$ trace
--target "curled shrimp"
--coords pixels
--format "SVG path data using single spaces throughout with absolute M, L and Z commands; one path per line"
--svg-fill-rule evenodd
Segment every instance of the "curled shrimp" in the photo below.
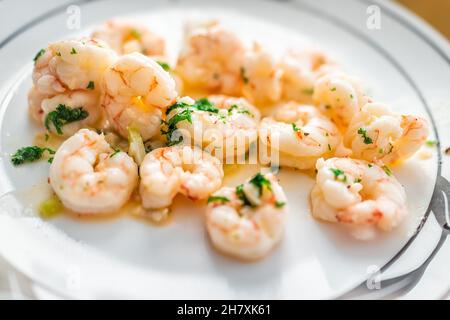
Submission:
M 295 102 L 290 102 L 278 108 L 273 117 L 264 118 L 261 122 L 259 132 L 260 139 L 261 143 L 269 148 L 274 152 L 278 152 L 280 165 L 302 169 L 309 169 L 313 168 L 317 159 L 321 157 L 330 157 L 336 149 L 340 141 L 340 134 L 335 124 L 324 115 L 316 108 L 312 106 L 299 104 Z
M 352 157 L 381 163 L 390 164 L 400 160 L 404 160 L 412 156 L 425 142 L 429 133 L 428 124 L 426 120 L 420 117 L 409 115 L 399 115 L 394 113 L 385 105 L 378 103 L 368 103 L 362 109 L 352 120 L 344 137 L 344 145 L 352 150 Z
M 126 19 L 111 19 L 95 29 L 92 34 L 92 38 L 103 40 L 105 42 L 120 55 L 126 54 L 134 52 L 138 52 L 148 56 L 165 56 L 165 40 L 160 36 L 151 31 L 150 27 L 139 21 L 134 21 Z
M 53 96 L 73 90 L 97 90 L 101 88 L 101 82 L 103 74 L 107 67 L 114 62 L 117 57 L 115 53 L 103 42 L 91 39 L 81 39 L 79 40 L 63 40 L 51 44 L 37 55 L 32 76 L 35 88 L 42 94 Z
M 179 117 L 184 116 L 182 121 L 176 122 L 175 127 L 183 132 L 187 132 L 192 140 L 184 139 L 184 142 L 189 142 L 200 146 L 210 153 L 221 159 L 238 157 L 245 154 L 251 144 L 257 141 L 260 116 L 259 110 L 251 104 L 244 98 L 238 98 L 221 95 L 215 95 L 195 101 L 187 97 L 180 99 L 178 105 L 175 105 L 169 113 L 166 120 L 167 124 L 173 122 Z M 172 136 L 172 140 L 177 138 Z
M 236 188 L 224 187 L 210 197 L 206 215 L 206 227 L 213 246 L 218 250 L 224 253 L 240 259 L 251 260 L 263 258 L 281 241 L 284 231 L 284 222 L 287 211 L 285 195 L 275 176 L 272 174 L 258 175 Z
M 407 215 L 406 196 L 404 188 L 395 178 L 387 167 L 382 167 L 363 160 L 355 160 L 348 158 L 332 158 L 327 160 L 319 159 L 316 165 L 317 172 L 316 183 L 311 192 L 312 213 L 315 218 L 331 222 L 337 222 L 353 226 L 375 226 L 381 230 L 388 231 L 399 225 L 403 218 Z
M 177 96 L 177 92 L 175 88 L 175 83 L 169 74 L 156 62 L 150 58 L 138 53 L 133 53 L 122 56 L 106 70 L 104 77 L 104 97 L 102 103 L 109 121 L 119 134 L 126 138 L 128 126 L 138 130 L 144 140 L 148 140 L 159 132 L 162 115 L 166 108 L 174 103 Z
M 89 115 L 84 124 L 94 124 L 102 110 L 97 106 L 104 72 L 109 65 L 114 62 L 117 57 L 115 53 L 100 41 L 88 39 L 79 40 L 64 40 L 50 44 L 47 48 L 40 51 L 36 57 L 32 76 L 33 80 L 33 86 L 28 94 L 29 112 L 33 119 L 43 125 L 47 112 L 53 109 L 57 102 L 66 103 L 68 107 L 82 107 L 88 109 Z M 68 130 L 71 135 L 74 130 Z
M 319 50 L 314 48 L 307 48 L 303 49 L 291 49 L 283 56 L 280 62 L 280 67 L 283 72 L 282 81 L 282 98 L 285 100 L 292 100 L 307 104 L 312 104 L 313 102 L 312 96 L 314 91 L 314 85 L 318 78 L 337 69 L 337 66 L 326 54 Z
M 365 94 L 359 81 L 355 78 L 342 73 L 335 72 L 324 75 L 315 82 L 313 92 L 313 102 L 340 127 L 345 130 L 349 124 L 354 115 L 359 112 L 363 105 L 371 100 Z
M 281 98 L 281 84 L 282 70 L 278 67 L 277 62 L 271 54 L 265 50 L 258 44 L 255 43 L 252 50 L 247 51 L 240 71 L 241 73 L 241 80 L 243 81 L 242 94 L 253 103 L 265 105 L 264 104 L 276 102 Z
M 55 193 L 66 207 L 76 212 L 84 214 L 89 213 L 106 213 L 119 209 L 127 202 L 138 181 L 138 173 L 137 166 L 131 157 L 123 152 L 116 152 L 109 145 L 103 136 L 87 129 L 82 129 L 65 141 L 57 151 L 50 167 L 50 183 Z
M 245 47 L 239 38 L 233 33 L 223 27 L 216 21 L 210 21 L 203 23 L 190 24 L 187 27 L 185 42 L 179 56 L 176 70 L 183 80 L 185 85 L 190 87 L 203 89 L 213 93 L 220 93 L 236 96 L 240 94 L 242 81 L 240 72 L 245 53 Z
M 174 197 L 179 193 L 184 195 L 192 200 L 205 199 L 221 186 L 223 175 L 222 164 L 218 159 L 196 147 L 182 146 L 174 146 L 156 149 L 146 155 L 140 167 L 140 193 L 144 208 L 149 209 L 159 209 L 166 208 L 171 205 Z

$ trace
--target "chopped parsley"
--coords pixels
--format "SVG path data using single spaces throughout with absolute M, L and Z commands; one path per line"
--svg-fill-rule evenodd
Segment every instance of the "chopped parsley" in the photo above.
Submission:
M 95 89 L 95 85 L 94 81 L 90 81 L 87 87 L 87 89 L 94 90 Z
M 230 202 L 231 201 L 227 198 L 223 196 L 210 196 L 207 201 L 207 203 L 217 202 L 226 203 L 226 202 Z
M 261 196 L 264 187 L 265 187 L 269 190 L 271 190 L 271 184 L 269 180 L 264 177 L 265 176 L 260 173 L 258 173 L 248 182 L 250 183 L 257 187 L 259 191 L 259 195 Z
M 383 167 L 382 165 L 382 168 L 388 176 L 392 176 L 392 172 L 391 170 L 388 166 L 384 165 Z
M 112 158 L 119 153 L 122 152 L 120 149 L 114 149 L 114 151 L 110 156 L 110 158 Z
M 336 91 L 336 87 L 334 87 L 332 88 L 331 89 L 332 92 Z
M 346 182 L 347 180 L 347 178 L 345 174 L 342 170 L 334 168 L 330 168 L 330 169 L 334 175 L 335 180 L 340 180 L 338 181 Z
M 254 117 L 254 116 L 249 110 L 244 108 L 240 108 L 237 104 L 233 104 L 228 110 L 228 114 L 231 115 L 233 111 L 233 110 L 237 110 L 237 112 L 242 114 L 246 114 L 252 117 Z
M 373 165 L 369 163 L 368 166 L 370 168 L 374 167 L 373 166 Z
M 350 99 L 353 99 L 354 98 L 353 94 L 348 95 L 350 96 Z
M 33 60 L 36 63 L 39 58 L 44 55 L 46 51 L 45 49 L 41 49 L 35 56 Z
M 245 194 L 243 190 L 243 184 L 241 184 L 236 187 L 236 194 L 241 201 L 242 201 L 245 206 L 252 206 L 251 202 L 248 199 Z
M 215 107 L 213 103 L 211 102 L 206 98 L 202 98 L 197 100 L 196 100 L 194 104 L 190 105 L 186 103 L 182 102 L 177 102 L 173 105 L 167 109 L 166 114 L 167 116 L 172 110 L 176 109 L 181 108 L 187 108 L 196 109 L 200 111 L 204 111 L 214 113 L 218 113 L 219 109 Z
M 55 110 L 48 113 L 45 119 L 45 126 L 49 132 L 51 130 L 50 126 L 52 123 L 54 127 L 59 135 L 63 135 L 62 128 L 63 126 L 69 123 L 80 121 L 86 119 L 90 114 L 81 107 L 71 108 L 63 104 L 59 104 Z
M 163 121 L 162 123 L 166 125 L 166 130 L 161 129 L 161 133 L 167 137 L 168 142 L 168 146 L 170 146 L 178 144 L 182 142 L 184 137 L 180 136 L 178 140 L 173 140 L 172 137 L 173 133 L 177 130 L 177 125 L 178 123 L 183 121 L 187 121 L 192 124 L 192 119 L 191 115 L 192 111 L 191 109 L 186 108 L 172 117 L 167 121 Z
M 168 63 L 167 63 L 163 61 L 156 61 L 165 71 L 169 72 L 171 69 L 171 68 Z
M 183 121 L 187 121 L 192 124 L 192 111 L 196 110 L 214 113 L 218 113 L 219 109 L 215 107 L 207 98 L 202 98 L 195 101 L 195 103 L 191 105 L 183 102 L 178 102 L 173 105 L 167 109 L 166 114 L 168 116 L 172 110 L 178 109 L 182 110 L 166 121 L 162 121 L 162 124 L 165 125 L 165 129 L 161 129 L 161 133 L 167 137 L 169 146 L 181 143 L 183 141 L 183 137 L 181 137 L 177 140 L 173 141 L 172 136 L 175 130 L 177 130 L 177 124 Z
M 359 128 L 357 132 L 363 139 L 364 144 L 372 144 L 373 142 L 373 140 L 367 135 L 367 131 L 363 128 Z
M 76 52 L 75 48 L 72 47 L 72 49 L 70 53 L 72 55 L 77 54 L 77 50 Z
M 330 144 L 328 144 L 328 148 L 330 152 L 332 149 Z
M 245 84 L 247 84 L 249 82 L 249 78 L 247 77 L 245 68 L 243 67 L 241 67 L 240 70 L 240 74 L 242 79 Z
M 362 179 L 360 178 L 356 178 L 354 181 L 354 183 L 358 183 L 362 182 Z
M 433 140 L 429 140 L 424 143 L 429 147 L 433 147 L 437 145 L 437 141 Z
M 45 151 L 52 155 L 55 154 L 55 151 L 49 148 L 43 148 L 36 146 L 27 146 L 29 147 L 24 147 L 16 151 L 16 153 L 12 155 L 11 160 L 12 164 L 15 166 L 20 165 L 26 162 L 33 162 L 37 160 L 41 159 Z
M 301 132 L 301 129 L 294 123 L 292 123 L 292 127 L 295 133 L 296 132 Z
M 276 200 L 275 205 L 276 208 L 280 208 L 284 207 L 286 203 L 281 201 L 277 201 Z

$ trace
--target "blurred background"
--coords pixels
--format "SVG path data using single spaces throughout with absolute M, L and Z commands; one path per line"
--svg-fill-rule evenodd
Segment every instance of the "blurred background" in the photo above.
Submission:
M 396 2 L 406 7 L 421 17 L 429 23 L 436 29 L 442 33 L 450 41 L 450 0 L 396 0 Z

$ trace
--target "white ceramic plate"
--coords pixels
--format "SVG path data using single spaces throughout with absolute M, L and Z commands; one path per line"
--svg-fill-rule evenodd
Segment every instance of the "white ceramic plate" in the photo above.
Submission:
M 297 172 L 282 170 L 279 177 L 288 197 L 290 207 L 285 240 L 268 258 L 255 263 L 241 263 L 219 255 L 210 247 L 203 224 L 203 208 L 180 198 L 175 208 L 174 221 L 168 226 L 158 228 L 127 218 L 95 223 L 84 223 L 61 217 L 46 223 L 35 216 L 33 206 L 48 175 L 48 164 L 43 162 L 16 168 L 10 164 L 9 155 L 21 146 L 29 145 L 38 129 L 30 124 L 27 112 L 26 94 L 31 84 L 30 75 L 34 53 L 51 41 L 86 32 L 93 26 L 112 16 L 135 15 L 146 17 L 157 30 L 170 37 L 170 48 L 176 50 L 184 20 L 192 16 L 217 17 L 243 37 L 256 38 L 276 50 L 295 43 L 312 42 L 322 47 L 343 64 L 347 71 L 365 80 L 371 93 L 376 99 L 388 102 L 399 112 L 419 114 L 427 117 L 435 129 L 428 99 L 436 94 L 445 94 L 450 80 L 448 44 L 417 19 L 388 3 L 381 3 L 381 30 L 371 30 L 366 27 L 368 1 L 252 1 L 128 1 L 78 1 L 82 16 L 82 28 L 74 32 L 66 29 L 66 7 L 62 6 L 23 26 L 0 44 L 1 75 L 0 149 L 2 154 L 0 166 L 0 193 L 4 195 L 1 202 L 0 231 L 0 252 L 18 269 L 37 282 L 68 297 L 103 298 L 330 298 L 339 295 L 367 279 L 369 272 L 394 260 L 414 237 L 422 219 L 426 216 L 436 179 L 440 173 L 438 148 L 432 149 L 432 158 L 425 160 L 414 158 L 393 170 L 407 191 L 410 216 L 401 227 L 389 234 L 382 234 L 372 241 L 357 241 L 338 226 L 318 222 L 310 218 L 308 196 L 314 179 Z M 227 179 L 227 184 L 235 184 L 255 168 L 249 167 L 244 172 Z M 439 139 L 435 130 L 429 139 Z

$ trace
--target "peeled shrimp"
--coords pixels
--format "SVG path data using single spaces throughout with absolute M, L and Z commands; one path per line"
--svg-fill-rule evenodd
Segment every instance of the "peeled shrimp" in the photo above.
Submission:
M 359 80 L 342 73 L 333 72 L 335 73 L 326 74 L 318 79 L 315 83 L 313 90 L 313 102 L 341 128 L 346 129 L 354 115 L 359 112 L 363 105 L 371 100 L 364 92 Z
M 128 133 L 127 128 L 130 126 L 139 131 L 144 141 L 149 139 L 159 132 L 162 115 L 166 108 L 174 103 L 177 96 L 177 92 L 175 88 L 175 82 L 165 70 L 156 62 L 150 58 L 138 53 L 132 53 L 121 57 L 112 65 L 106 70 L 104 78 L 104 97 L 102 105 L 110 122 L 120 135 L 126 137 Z
M 114 62 L 117 57 L 113 50 L 109 49 L 106 44 L 100 41 L 89 39 L 82 39 L 80 40 L 64 40 L 53 43 L 36 59 L 32 77 L 35 88 L 39 93 L 52 96 L 74 90 L 97 90 L 101 88 L 101 82 L 104 72 L 108 66 Z
M 185 43 L 180 53 L 177 65 L 177 72 L 183 80 L 186 86 L 203 89 L 215 93 L 221 93 L 229 95 L 239 95 L 241 91 L 242 80 L 241 75 L 241 68 L 245 53 L 245 47 L 239 38 L 233 33 L 224 28 L 216 20 L 201 24 L 192 24 L 187 26 Z
M 404 188 L 395 178 L 387 167 L 383 167 L 361 160 L 355 160 L 347 158 L 332 158 L 327 160 L 319 159 L 316 165 L 317 172 L 316 183 L 311 192 L 312 213 L 315 218 L 331 222 L 338 222 L 352 226 L 375 226 L 384 231 L 388 231 L 399 225 L 402 220 L 408 213 L 406 205 L 406 196 Z
M 260 140 L 263 145 L 270 148 L 273 152 L 278 152 L 279 162 L 280 165 L 302 169 L 309 169 L 313 168 L 317 159 L 321 157 L 330 157 L 336 149 L 340 141 L 340 134 L 335 124 L 313 106 L 307 105 L 302 105 L 295 102 L 291 102 L 279 107 L 273 117 L 264 118 L 261 122 L 259 132 Z
M 140 193 L 144 208 L 149 209 L 161 209 L 170 206 L 175 196 L 179 193 L 184 195 L 192 200 L 205 199 L 221 186 L 223 176 L 222 163 L 216 158 L 196 147 L 182 146 L 173 146 L 156 149 L 146 155 L 140 167 Z
M 212 243 L 215 248 L 222 252 L 241 259 L 252 260 L 264 257 L 281 241 L 284 231 L 284 222 L 287 211 L 286 206 L 286 198 L 283 191 L 276 178 L 273 174 L 258 174 L 253 178 L 237 188 L 224 187 L 210 197 L 206 217 L 206 227 Z
M 50 167 L 50 183 L 54 191 L 65 206 L 78 213 L 103 213 L 117 210 L 127 202 L 138 181 L 138 169 L 133 159 L 123 152 L 115 152 L 105 140 L 104 136 L 86 129 L 82 129 L 65 141 L 57 151 Z
M 184 112 L 188 109 L 191 121 L 181 121 L 176 124 L 177 128 L 184 132 L 188 133 L 193 141 L 189 141 L 185 138 L 185 142 L 191 142 L 200 146 L 220 159 L 227 158 L 233 159 L 246 153 L 250 145 L 257 141 L 260 116 L 259 110 L 248 102 L 245 98 L 237 98 L 220 95 L 210 96 L 205 101 L 212 107 L 207 110 L 195 107 L 196 103 L 192 100 L 184 98 L 182 100 L 188 102 L 185 108 L 176 108 L 171 111 L 167 117 L 167 121 Z
M 134 52 L 138 52 L 148 56 L 165 56 L 165 40 L 160 36 L 151 31 L 150 28 L 143 23 L 138 21 L 119 19 L 112 19 L 107 21 L 102 25 L 95 29 L 92 34 L 92 38 L 103 40 L 114 50 L 121 55 Z
M 368 103 L 362 109 L 352 120 L 344 138 L 344 145 L 352 150 L 352 157 L 360 159 L 388 164 L 411 157 L 425 142 L 429 133 L 428 124 L 426 120 L 420 117 L 408 115 L 401 116 L 390 111 L 386 105 L 375 103 Z

